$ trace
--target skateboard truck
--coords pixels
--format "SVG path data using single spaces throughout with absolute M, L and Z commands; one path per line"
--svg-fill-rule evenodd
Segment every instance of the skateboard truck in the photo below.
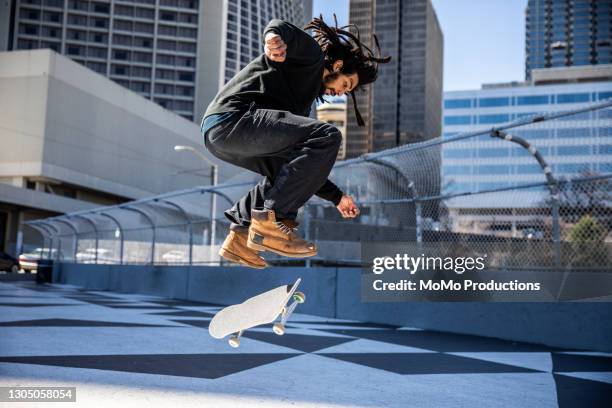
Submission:
M 293 301 L 289 307 L 284 307 L 281 316 L 281 321 L 273 324 L 273 332 L 278 335 L 283 335 L 285 332 L 285 328 L 284 326 L 295 309 L 297 305 L 305 302 L 305 293 L 297 291 L 293 295 Z

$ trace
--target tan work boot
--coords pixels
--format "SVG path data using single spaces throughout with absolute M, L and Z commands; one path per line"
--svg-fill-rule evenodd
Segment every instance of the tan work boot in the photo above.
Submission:
M 222 246 L 219 251 L 219 255 L 230 261 L 246 265 L 253 268 L 262 269 L 268 266 L 268 265 L 262 257 L 258 255 L 257 251 L 246 246 L 247 245 L 248 232 L 246 228 L 243 230 L 233 230 L 231 229 Z
M 313 256 L 317 254 L 317 249 L 314 243 L 304 240 L 295 233 L 296 222 L 292 220 L 287 220 L 277 221 L 273 210 L 258 210 L 252 209 L 247 245 L 249 248 L 257 250 L 268 250 L 284 256 L 298 258 Z

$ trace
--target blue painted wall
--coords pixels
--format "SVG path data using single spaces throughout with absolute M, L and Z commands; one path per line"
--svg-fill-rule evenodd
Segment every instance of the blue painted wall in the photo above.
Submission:
M 94 290 L 107 290 L 158 295 L 166 297 L 222 304 L 234 304 L 274 287 L 294 282 L 298 277 L 302 278 L 301 290 L 306 293 L 307 300 L 297 311 L 322 316 L 389 324 L 523 341 L 567 348 L 606 351 L 612 351 L 612 304 L 605 302 L 569 302 L 561 303 L 513 302 L 502 303 L 464 302 L 443 302 L 361 303 L 360 269 L 354 268 L 323 268 L 274 267 L 261 270 L 239 267 L 106 265 L 71 264 L 65 263 L 54 266 L 54 282 L 75 285 Z

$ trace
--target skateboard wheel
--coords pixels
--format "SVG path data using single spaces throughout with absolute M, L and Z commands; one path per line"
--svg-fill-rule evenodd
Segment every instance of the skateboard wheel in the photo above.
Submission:
M 236 336 L 231 336 L 228 341 L 229 345 L 234 348 L 235 348 L 239 347 L 240 343 L 240 339 Z
M 282 335 L 285 333 L 285 329 L 283 324 L 279 323 L 275 323 L 273 326 L 273 332 L 278 335 Z
M 305 302 L 305 294 L 302 292 L 298 291 L 294 293 L 293 296 L 294 301 L 295 301 L 300 304 Z

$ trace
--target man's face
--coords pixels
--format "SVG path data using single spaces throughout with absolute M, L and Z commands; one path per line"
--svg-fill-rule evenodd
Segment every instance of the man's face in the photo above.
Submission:
M 338 72 L 340 71 L 335 71 L 324 76 L 322 86 L 326 95 L 335 96 L 341 96 L 353 90 L 358 84 L 358 77 L 357 73 L 349 74 L 349 75 Z

